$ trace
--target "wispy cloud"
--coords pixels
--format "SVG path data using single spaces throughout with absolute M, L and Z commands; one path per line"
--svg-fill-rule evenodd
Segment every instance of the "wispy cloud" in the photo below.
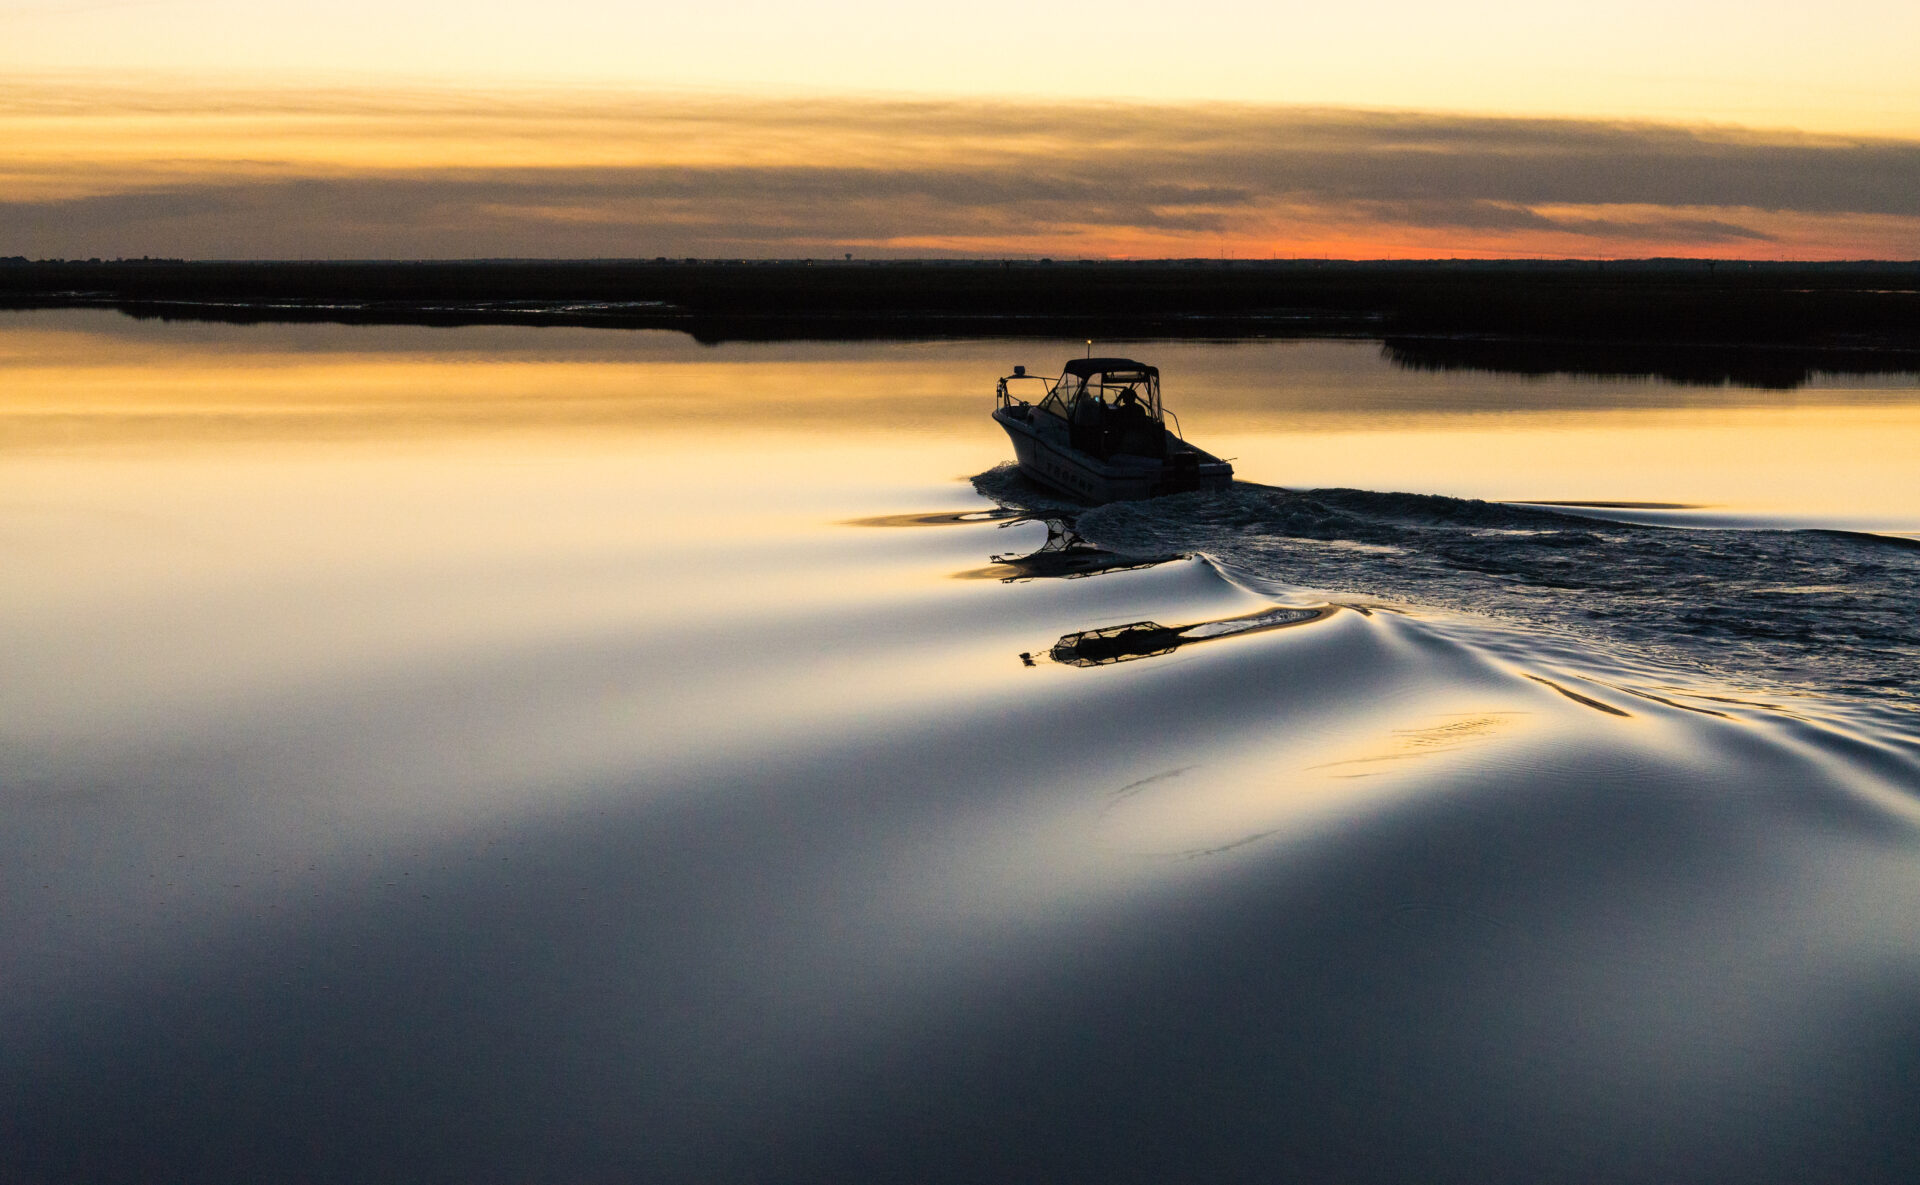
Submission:
M 222 102 L 129 92 L 87 105 L 72 95 L 0 91 L 0 123 L 22 147 L 0 175 L 0 254 L 298 255 L 797 255 L 839 250 L 1173 254 L 1253 253 L 1598 254 L 1702 253 L 1920 255 L 1920 143 L 1627 123 L 1226 106 L 1037 105 L 530 94 L 483 98 L 434 92 L 228 95 Z

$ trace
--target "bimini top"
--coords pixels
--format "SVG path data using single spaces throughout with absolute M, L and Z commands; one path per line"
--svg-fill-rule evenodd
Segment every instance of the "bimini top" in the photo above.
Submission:
M 1065 374 L 1083 378 L 1098 374 L 1141 373 L 1154 378 L 1158 376 L 1158 368 L 1129 359 L 1116 357 L 1097 357 L 1067 360 L 1064 370 Z

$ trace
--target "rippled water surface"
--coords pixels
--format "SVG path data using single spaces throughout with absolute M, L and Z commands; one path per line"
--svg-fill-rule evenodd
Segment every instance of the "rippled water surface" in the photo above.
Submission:
M 1158 364 L 1189 436 L 1237 459 L 1238 489 L 1083 511 L 1020 482 L 986 408 L 1012 363 L 1049 371 L 1080 342 L 699 345 L 668 335 L 563 330 L 204 326 L 37 312 L 0 321 L 0 1073 L 0 1181 L 1171 1181 L 1910 1180 L 1920 1169 L 1920 480 L 1920 389 L 1910 376 L 1818 380 L 1791 391 L 1399 370 L 1366 342 L 1112 345 Z

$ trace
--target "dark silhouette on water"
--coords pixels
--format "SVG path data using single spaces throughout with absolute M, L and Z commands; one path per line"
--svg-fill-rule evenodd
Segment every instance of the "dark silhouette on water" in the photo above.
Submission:
M 0 268 L 0 307 L 110 307 L 135 316 L 236 322 L 313 321 L 442 325 L 527 324 L 679 329 L 703 341 L 1021 336 L 1210 338 L 1344 336 L 1393 338 L 1412 364 L 1473 357 L 1432 344 L 1432 339 L 1460 335 L 1518 337 L 1540 341 L 1795 347 L 1840 353 L 1803 363 L 1814 370 L 1866 366 L 1872 350 L 1906 351 L 1883 365 L 1890 372 L 1920 372 L 1920 263 L 1806 264 L 1657 260 L 1611 263 L 1601 270 L 1579 261 L 1183 261 L 1111 262 L 940 261 L 817 265 L 796 261 L 144 262 L 24 262 Z M 1610 373 L 1622 363 L 1610 353 L 1572 368 Z M 1760 385 L 1779 386 L 1781 370 L 1767 366 Z
M 991 566 L 959 574 L 968 577 L 993 577 L 1007 583 L 1032 579 L 1078 579 L 1112 572 L 1142 569 L 1185 558 L 1183 553 L 1172 552 L 1150 555 L 1132 555 L 1104 549 L 1087 541 L 1074 530 L 1072 518 L 1064 515 L 1044 517 L 1049 536 L 1041 547 L 1029 553 L 1005 553 L 991 556 Z M 1022 518 L 1008 523 L 1030 520 Z
M 1164 655 L 1191 644 L 1289 627 L 1320 620 L 1335 612 L 1334 606 L 1318 608 L 1277 607 L 1238 617 L 1171 627 L 1149 620 L 1064 634 L 1047 653 L 1057 663 L 1081 667 L 1100 666 Z
M 992 419 L 1007 432 L 1021 471 L 1029 480 L 1088 504 L 1156 497 L 1174 493 L 1228 488 L 1232 481 L 1232 465 L 1183 438 L 1177 417 L 1162 407 L 1159 369 L 1127 358 L 1090 356 L 1068 360 L 1059 379 L 1050 382 L 1019 367 L 998 381 Z
M 1736 386 L 1781 390 L 1796 389 L 1822 375 L 1920 375 L 1920 350 L 1837 346 L 1820 348 L 1785 345 L 1554 340 L 1483 337 L 1389 337 L 1383 344 L 1384 355 L 1396 365 L 1422 371 L 1475 371 L 1532 376 L 1579 376 L 1627 380 L 1653 378 L 1694 386 Z

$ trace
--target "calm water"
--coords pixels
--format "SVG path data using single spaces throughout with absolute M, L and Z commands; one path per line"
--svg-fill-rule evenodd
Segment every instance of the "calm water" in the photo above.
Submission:
M 1822 381 L 1789 392 L 1398 370 L 1365 342 L 1112 345 L 1158 364 L 1184 427 L 1258 485 L 1081 513 L 1019 483 L 987 413 L 994 379 L 1018 362 L 1048 372 L 1080 343 L 700 345 L 666 334 L 142 323 L 93 312 L 0 318 L 0 1010 L 0 1181 L 1906 1180 L 1920 1169 L 1920 646 L 1919 387 L 1912 378 Z M 1149 621 L 1103 652 L 1055 644 L 1079 632 Z M 1641 505 L 1551 509 L 1466 499 Z

